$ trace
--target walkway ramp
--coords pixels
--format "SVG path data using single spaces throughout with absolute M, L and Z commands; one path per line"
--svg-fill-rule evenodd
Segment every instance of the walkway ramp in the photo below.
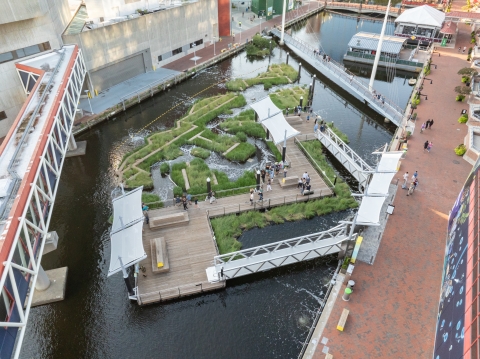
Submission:
M 313 55 L 315 48 L 301 40 L 285 33 L 284 38 L 285 44 L 300 57 L 314 67 L 325 76 L 362 101 L 368 104 L 373 109 L 396 125 L 400 126 L 404 117 L 403 110 L 390 100 L 387 99 L 379 100 L 370 92 L 368 84 L 362 81 L 356 76 L 346 70 L 344 66 L 332 60 L 327 61 L 323 61 L 322 57 Z M 281 33 L 278 29 L 273 28 L 271 31 L 272 34 L 280 39 Z
M 342 249 L 342 244 L 348 240 L 349 235 L 346 224 L 342 224 L 325 231 L 251 248 L 214 257 L 214 266 L 210 267 L 206 269 L 209 282 L 214 283 L 276 268 L 340 252 Z M 352 240 L 356 239 L 356 234 L 352 236 Z
M 317 130 L 317 138 L 327 150 L 339 160 L 342 164 L 357 180 L 361 186 L 365 188 L 367 184 L 369 175 L 373 170 L 365 161 L 333 132 L 328 127 L 322 132 Z

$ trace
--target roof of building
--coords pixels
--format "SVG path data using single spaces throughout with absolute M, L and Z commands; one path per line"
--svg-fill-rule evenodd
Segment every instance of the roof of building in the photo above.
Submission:
M 364 32 L 360 32 L 355 34 L 349 42 L 347 46 L 358 49 L 371 50 L 376 51 L 378 47 L 378 43 L 381 35 L 377 34 Z M 399 37 L 395 36 L 385 35 L 382 45 L 382 52 L 387 53 L 398 54 L 407 38 Z
M 406 10 L 395 20 L 395 23 L 410 23 L 418 25 L 424 25 L 428 26 L 441 27 L 445 19 L 445 13 L 426 5 L 421 6 Z
M 448 22 L 447 21 L 440 31 L 440 33 L 447 34 L 455 34 L 457 29 L 457 24 L 451 21 Z

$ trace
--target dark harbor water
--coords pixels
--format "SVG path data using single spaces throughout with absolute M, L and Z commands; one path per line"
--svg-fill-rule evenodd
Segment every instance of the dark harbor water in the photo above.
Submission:
M 296 358 L 310 326 L 321 296 L 337 264 L 336 258 L 320 259 L 230 281 L 225 290 L 177 301 L 143 307 L 128 301 L 121 274 L 106 278 L 110 254 L 107 221 L 111 213 L 110 193 L 118 183 L 115 171 L 124 153 L 133 146 L 132 137 L 146 135 L 138 131 L 178 102 L 197 98 L 195 94 L 222 79 L 243 76 L 253 76 L 267 69 L 268 63 L 283 62 L 286 54 L 283 49 L 277 48 L 272 58 L 251 62 L 242 54 L 197 74 L 195 78 L 128 110 L 112 120 L 92 129 L 78 138 L 88 142 L 86 155 L 65 161 L 50 228 L 57 231 L 60 239 L 58 249 L 44 256 L 42 263 L 45 269 L 69 266 L 65 301 L 32 309 L 22 352 L 22 358 L 177 358 Z M 327 121 L 332 121 L 349 136 L 353 148 L 369 162 L 373 161 L 372 151 L 390 141 L 394 127 L 385 125 L 382 118 L 330 82 L 324 82 L 319 73 L 313 106 Z M 349 212 L 334 214 L 305 221 L 252 230 L 244 234 L 241 239 L 245 246 L 253 246 L 327 229 L 347 216 Z M 186 102 L 148 127 L 148 131 L 170 128 L 192 102 Z M 311 19 L 322 37 L 331 25 L 319 16 Z M 395 79 L 381 84 L 387 89 L 393 86 L 405 98 L 408 89 Z M 224 85 L 219 83 L 200 95 L 207 96 L 224 92 Z M 300 83 L 307 84 L 311 81 L 311 69 L 303 67 Z M 265 94 L 262 87 L 256 87 L 248 92 L 247 100 Z M 335 41 L 333 33 L 327 37 L 343 49 L 344 36 Z M 329 21 L 349 22 L 341 17 Z M 298 66 L 295 58 L 290 58 L 290 64 Z

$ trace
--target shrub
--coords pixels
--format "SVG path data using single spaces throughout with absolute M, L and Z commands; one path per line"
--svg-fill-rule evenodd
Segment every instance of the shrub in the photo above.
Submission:
M 349 143 L 349 139 L 347 135 L 345 134 L 339 129 L 334 126 L 334 122 L 332 122 L 327 124 L 331 131 L 335 133 L 341 140 L 347 144 Z
M 142 192 L 142 202 L 147 203 L 151 202 L 155 202 L 160 201 L 160 197 L 157 195 L 153 193 L 150 193 Z
M 247 135 L 243 132 L 241 131 L 236 133 L 236 138 L 241 142 L 246 142 L 247 140 Z
M 153 188 L 153 182 L 149 174 L 144 172 L 140 172 L 134 177 L 130 179 L 126 180 L 126 185 L 130 188 L 135 188 L 140 186 L 144 186 L 144 190 L 152 190 Z
M 459 145 L 454 149 L 455 153 L 459 156 L 463 156 L 467 150 L 464 144 L 461 144 Z
M 273 141 L 266 141 L 267 146 L 275 157 L 276 162 L 278 162 L 282 161 L 282 155 Z
M 462 102 L 465 98 L 465 96 L 463 95 L 457 95 L 455 99 L 457 101 Z
M 242 142 L 236 147 L 225 155 L 226 158 L 231 161 L 237 161 L 244 162 L 252 156 L 256 151 L 256 147 L 253 145 L 247 142 Z
M 478 72 L 474 69 L 470 67 L 466 67 L 461 69 L 457 72 L 459 75 L 465 75 L 470 76 L 478 74 L 476 73 Z
M 206 159 L 210 156 L 211 152 L 208 150 L 201 147 L 196 147 L 192 149 L 191 154 L 196 157 L 203 158 L 201 159 Z
M 161 174 L 165 174 L 170 172 L 170 165 L 166 162 L 165 162 L 160 165 L 160 172 Z
M 468 116 L 467 114 L 463 114 L 458 120 L 459 123 L 464 123 L 468 122 Z

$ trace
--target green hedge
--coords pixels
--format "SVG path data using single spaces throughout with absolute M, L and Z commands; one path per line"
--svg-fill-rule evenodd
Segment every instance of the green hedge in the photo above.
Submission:
M 255 154 L 256 150 L 255 146 L 247 142 L 242 142 L 236 147 L 225 155 L 226 158 L 231 161 L 237 161 L 244 162 Z

